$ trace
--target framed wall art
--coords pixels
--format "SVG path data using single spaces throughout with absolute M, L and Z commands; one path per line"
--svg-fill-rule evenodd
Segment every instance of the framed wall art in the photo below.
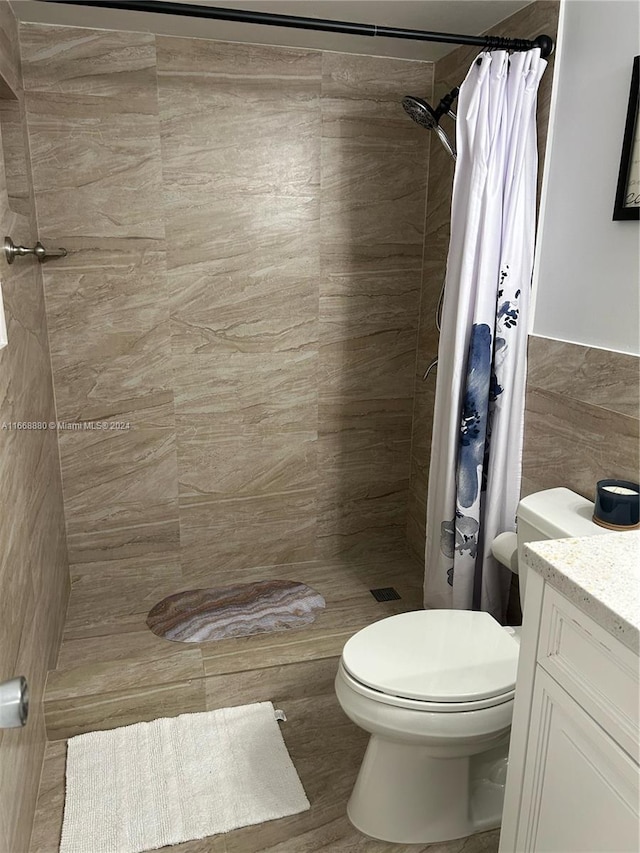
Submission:
M 640 55 L 634 58 L 629 100 L 624 135 L 620 167 L 614 207 L 613 220 L 640 220 L 640 124 L 638 120 L 639 87 L 640 71 Z

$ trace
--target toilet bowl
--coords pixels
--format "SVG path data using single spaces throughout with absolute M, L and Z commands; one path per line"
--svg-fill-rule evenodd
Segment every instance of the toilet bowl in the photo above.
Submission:
M 389 842 L 426 844 L 454 839 L 499 826 L 501 821 L 519 646 L 519 629 L 504 628 L 487 613 L 450 610 L 408 612 L 381 620 L 357 632 L 344 647 L 335 683 L 338 701 L 349 718 L 371 736 L 347 809 L 352 824 L 366 835 Z M 518 534 L 505 534 L 494 541 L 494 556 L 511 571 L 519 573 L 521 600 L 525 592 L 524 543 L 553 538 L 600 535 L 605 531 L 592 522 L 593 503 L 566 489 L 559 488 L 528 495 L 518 506 Z
M 459 838 L 500 824 L 518 655 L 518 642 L 488 614 L 468 611 L 433 610 L 406 613 L 386 618 L 360 631 L 345 644 L 335 683 L 337 698 L 348 718 L 372 735 L 347 809 L 349 818 L 356 828 L 373 838 L 398 843 L 429 843 Z

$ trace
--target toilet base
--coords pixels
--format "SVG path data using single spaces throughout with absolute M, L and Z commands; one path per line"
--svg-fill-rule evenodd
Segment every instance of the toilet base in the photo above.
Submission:
M 508 749 L 508 734 L 502 744 L 486 752 L 466 757 L 446 759 L 432 757 L 428 748 L 387 740 L 372 734 L 347 809 L 347 814 L 354 827 L 367 836 L 392 843 L 433 843 L 464 837 L 500 826 L 501 820 Z

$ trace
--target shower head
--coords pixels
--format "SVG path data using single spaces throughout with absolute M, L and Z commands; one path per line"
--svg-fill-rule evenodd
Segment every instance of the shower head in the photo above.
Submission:
M 446 132 L 440 127 L 439 122 L 442 115 L 448 115 L 455 119 L 455 114 L 451 111 L 451 107 L 458 94 L 458 88 L 454 88 L 451 92 L 444 96 L 435 109 L 424 99 L 413 96 L 406 96 L 401 103 L 403 107 L 412 120 L 427 130 L 435 130 L 444 147 L 453 159 L 456 160 L 456 152 Z
M 421 98 L 413 96 L 405 96 L 402 102 L 402 106 L 413 121 L 426 129 L 431 130 L 435 128 L 438 124 L 438 119 L 436 116 L 435 111 L 428 102 Z

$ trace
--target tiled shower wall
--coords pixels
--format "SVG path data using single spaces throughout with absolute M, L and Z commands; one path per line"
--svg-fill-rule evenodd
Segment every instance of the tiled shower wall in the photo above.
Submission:
M 74 584 L 117 583 L 118 577 L 184 585 L 220 581 L 241 568 L 400 548 L 405 534 L 419 293 L 421 280 L 429 135 L 408 120 L 400 105 L 404 93 L 432 94 L 431 63 L 74 28 L 24 25 L 21 40 L 40 238 L 69 248 L 69 257 L 45 268 L 45 289 L 58 420 L 108 425 L 106 429 L 61 429 L 59 435 L 69 550 Z
M 66 610 L 69 586 L 60 477 L 55 431 L 46 427 L 55 415 L 41 272 L 31 258 L 19 259 L 10 267 L 1 257 L 0 272 L 8 345 L 0 351 L 0 482 L 3 509 L 0 515 L 0 682 L 23 674 L 28 679 L 31 702 L 27 728 L 0 729 L 0 851 L 20 853 L 28 847 L 46 739 L 42 702 L 47 670 L 55 666 Z M 8 3 L 0 3 L 0 229 L 17 243 L 32 246 L 37 239 L 33 211 L 16 21 Z

